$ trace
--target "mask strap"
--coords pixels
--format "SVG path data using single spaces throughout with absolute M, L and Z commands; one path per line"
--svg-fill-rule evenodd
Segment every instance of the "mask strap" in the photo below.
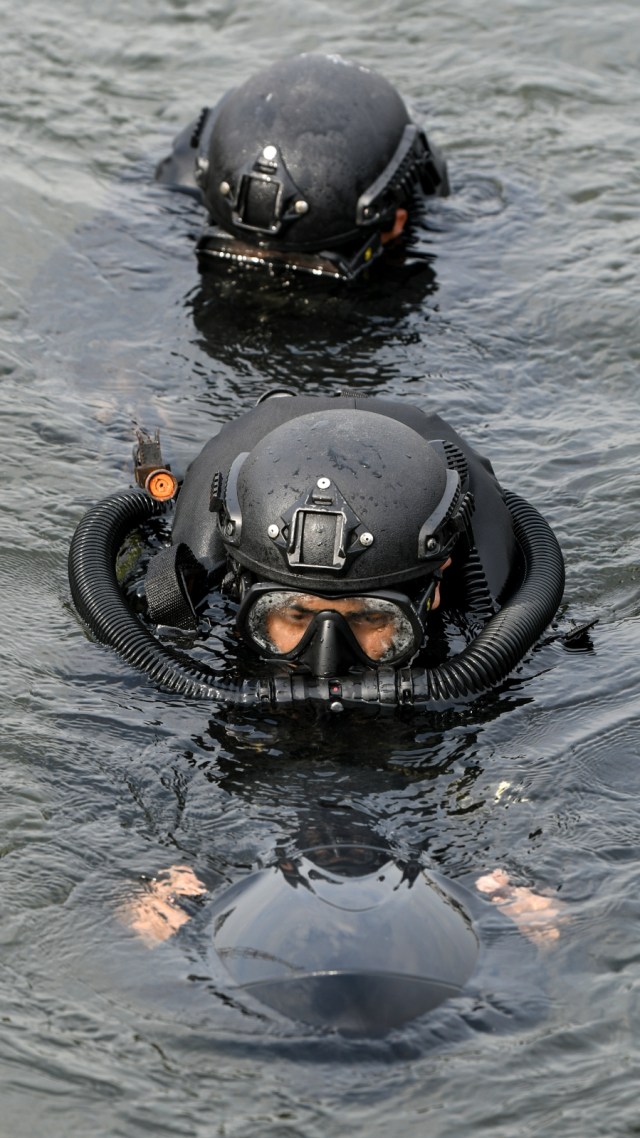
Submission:
M 437 587 L 442 580 L 443 576 L 443 570 L 439 568 L 432 573 L 430 582 L 422 596 L 417 607 L 417 613 L 421 623 L 425 616 L 430 612 Z

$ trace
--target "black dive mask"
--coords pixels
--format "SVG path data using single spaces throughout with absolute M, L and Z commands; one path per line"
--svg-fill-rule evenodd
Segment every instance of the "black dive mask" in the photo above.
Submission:
M 286 658 L 307 667 L 312 674 L 319 676 L 344 675 L 355 665 L 360 664 L 371 666 L 372 662 L 360 646 L 347 620 L 339 613 L 328 609 L 317 614 L 311 621 L 297 648 L 287 654 Z
M 344 249 L 328 250 L 317 253 L 253 244 L 234 237 L 218 226 L 209 226 L 198 240 L 196 250 L 203 270 L 210 259 L 216 262 L 250 268 L 268 267 L 286 273 L 301 273 L 307 276 L 344 281 L 352 281 L 381 255 L 383 248 L 379 232 L 370 232 L 366 238 Z
M 325 598 L 269 583 L 260 583 L 251 587 L 243 599 L 237 617 L 237 627 L 245 642 L 263 658 L 302 665 L 316 676 L 338 676 L 347 674 L 352 667 L 398 666 L 409 663 L 420 649 L 424 638 L 424 618 L 430 607 L 440 574 L 432 578 L 416 604 L 405 594 L 385 591 L 363 595 Z

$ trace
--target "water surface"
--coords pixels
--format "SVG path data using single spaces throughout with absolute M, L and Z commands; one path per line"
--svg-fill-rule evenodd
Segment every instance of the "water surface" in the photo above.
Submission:
M 5 32 L 2 96 L 2 354 L 5 479 L 2 547 L 3 713 L 0 893 L 2 900 L 2 1135 L 35 1135 L 339 1136 L 492 1134 L 492 1138 L 629 1135 L 637 1132 L 638 904 L 638 578 L 637 574 L 638 166 L 637 8 L 629 3 L 499 1 L 490 7 L 393 0 L 376 10 L 361 0 L 269 4 L 182 0 L 124 4 L 1 2 Z M 242 714 L 162 696 L 84 636 L 69 605 L 65 560 L 71 535 L 87 504 L 129 482 L 133 428 L 161 426 L 167 454 L 179 470 L 220 423 L 248 408 L 268 385 L 323 392 L 327 384 L 352 385 L 437 408 L 493 461 L 500 480 L 534 502 L 555 526 L 569 571 L 560 626 L 599 617 L 590 646 L 576 652 L 554 643 L 534 655 L 503 693 L 463 719 L 333 723 Z M 194 976 L 201 944 L 187 936 L 149 954 L 116 919 L 118 906 L 146 875 L 179 861 L 193 866 L 213 889 L 232 881 L 311 828 L 348 825 L 403 853 L 421 851 L 444 873 L 460 881 L 501 864 L 519 881 L 557 894 L 566 906 L 557 947 L 538 956 L 517 936 L 485 929 L 495 948 L 477 996 L 375 1044 L 356 1044 L 245 1013 Z M 433 206 L 416 232 L 415 267 L 346 295 L 199 279 L 192 250 L 202 217 L 194 203 L 152 186 L 152 169 L 184 122 L 261 64 L 301 49 L 337 51 L 380 69 L 396 83 L 449 159 L 453 194 Z

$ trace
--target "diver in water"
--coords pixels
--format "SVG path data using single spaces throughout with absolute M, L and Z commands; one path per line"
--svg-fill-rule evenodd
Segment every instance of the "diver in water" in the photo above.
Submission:
M 99 504 L 78 526 L 70 554 L 70 579 L 76 607 L 96 635 L 164 688 L 195 697 L 278 706 L 315 701 L 337 712 L 350 705 L 444 708 L 478 696 L 503 682 L 540 637 L 558 609 L 565 581 L 562 555 L 551 529 L 533 507 L 499 485 L 491 468 L 444 420 L 407 403 L 343 393 L 338 396 L 270 397 L 220 430 L 190 466 L 177 496 L 170 545 L 151 557 L 144 578 L 147 624 L 129 610 L 114 573 L 115 555 L 127 532 L 168 507 L 150 495 L 172 496 L 172 476 L 143 464 L 140 478 L 152 491 L 129 491 Z M 223 602 L 253 678 L 226 679 L 154 636 L 152 628 L 175 628 L 202 640 L 212 628 L 205 615 L 212 593 Z M 450 623 L 456 643 L 446 636 Z
M 196 245 L 201 268 L 213 260 L 303 272 L 351 281 L 403 233 L 409 212 L 420 198 L 449 193 L 446 163 L 420 127 L 413 122 L 397 90 L 379 74 L 334 55 L 302 54 L 271 65 L 229 92 L 177 136 L 171 154 L 159 163 L 155 177 L 164 185 L 196 195 L 208 209 L 209 225 Z
M 214 991 L 226 990 L 244 1005 L 257 1003 L 287 1018 L 360 1038 L 381 1036 L 457 997 L 464 997 L 458 1010 L 486 1028 L 503 1027 L 520 1015 L 529 1016 L 543 994 L 534 990 L 524 999 L 536 960 L 525 944 L 514 945 L 514 925 L 537 948 L 549 948 L 558 940 L 565 906 L 557 897 L 512 884 L 503 869 L 463 882 L 449 880 L 420 857 L 399 858 L 379 839 L 369 846 L 352 839 L 277 856 L 273 862 L 239 878 L 231 887 L 209 889 L 189 866 L 174 866 L 152 878 L 145 877 L 120 906 L 117 917 L 149 948 L 154 949 L 183 929 L 215 978 Z M 487 952 L 484 925 L 492 927 L 492 953 Z M 509 987 L 516 1004 L 504 1010 Z M 496 930 L 504 933 L 497 945 Z
M 165 510 L 177 485 L 170 472 L 154 465 L 154 445 L 140 440 L 137 477 L 148 487 L 116 495 L 93 508 L 77 528 L 70 555 L 70 577 L 75 606 L 97 636 L 164 688 L 200 698 L 269 706 L 317 704 L 333 713 L 352 706 L 443 708 L 488 691 L 507 678 L 556 613 L 563 590 L 563 561 L 555 536 L 535 509 L 499 485 L 491 467 L 444 420 L 407 403 L 343 393 L 336 396 L 271 396 L 220 430 L 192 463 L 179 490 L 169 543 L 150 556 L 142 581 L 146 614 L 131 612 L 115 573 L 115 559 L 128 531 Z M 298 850 L 213 895 L 189 866 L 171 866 L 124 904 L 120 916 L 149 946 L 164 941 L 202 910 L 212 932 L 214 956 L 244 998 L 254 998 L 282 1015 L 354 1034 L 381 1034 L 463 992 L 475 968 L 480 943 L 473 922 L 478 900 L 420 864 L 398 862 L 390 851 L 361 846 L 357 838 L 347 849 Z M 534 939 L 554 940 L 559 905 L 493 869 L 473 885 Z M 169 630 L 199 647 L 215 629 L 206 613 L 225 611 L 252 677 L 235 682 L 162 639 Z M 448 613 L 464 646 L 452 651 L 444 633 Z
M 304 781 L 304 795 L 294 809 L 286 839 L 280 829 L 277 849 L 248 872 L 232 871 L 232 885 L 211 872 L 204 858 L 201 878 L 189 865 L 175 865 L 153 876 L 143 875 L 121 899 L 116 916 L 150 950 L 178 935 L 179 950 L 199 957 L 198 976 L 263 1019 L 265 1006 L 288 1019 L 353 1036 L 379 1037 L 453 1000 L 458 1002 L 443 1011 L 448 1033 L 461 1031 L 460 1019 L 483 1030 L 499 1030 L 538 1017 L 546 1002 L 544 968 L 537 949 L 551 948 L 559 938 L 567 910 L 557 896 L 512 883 L 503 869 L 480 875 L 471 869 L 452 880 L 428 851 L 393 848 L 362 813 L 315 796 L 327 778 L 306 766 L 304 772 L 291 770 L 292 792 Z M 265 770 L 258 777 L 264 789 Z

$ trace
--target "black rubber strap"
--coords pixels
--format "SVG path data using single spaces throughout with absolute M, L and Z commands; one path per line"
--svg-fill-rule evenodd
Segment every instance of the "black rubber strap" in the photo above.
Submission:
M 150 561 L 145 581 L 145 587 L 149 616 L 154 623 L 191 631 L 197 628 L 198 620 L 191 600 L 187 581 L 194 583 L 203 577 L 204 571 L 185 543 L 169 546 L 157 554 Z

